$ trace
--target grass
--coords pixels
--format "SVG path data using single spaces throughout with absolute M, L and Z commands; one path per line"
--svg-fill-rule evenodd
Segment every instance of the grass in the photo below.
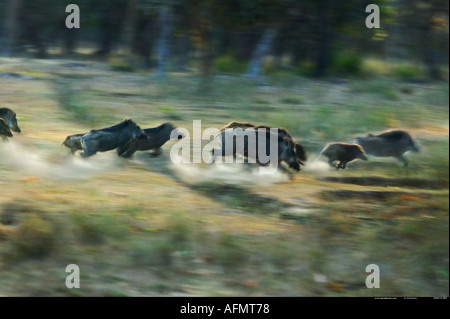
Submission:
M 127 61 L 123 58 L 117 56 L 109 59 L 108 62 L 111 68 L 111 70 L 115 71 L 124 72 L 134 72 L 136 71 L 134 67 Z
M 9 144 L 0 144 L 0 295 L 37 296 L 254 296 L 440 296 L 448 293 L 448 83 L 405 83 L 402 76 L 391 76 L 396 64 L 363 61 L 363 74 L 370 68 L 379 72 L 376 77 L 352 78 L 342 82 L 315 80 L 291 75 L 267 74 L 264 85 L 255 84 L 239 76 L 217 76 L 212 79 L 212 90 L 206 94 L 198 90 L 200 80 L 195 73 L 170 74 L 162 83 L 140 72 L 115 72 L 106 64 L 93 64 L 84 70 L 67 69 L 52 61 L 45 64 L 40 60 L 0 60 L 2 71 L 11 69 L 20 62 L 20 73 L 40 75 L 40 80 L 1 80 L 0 104 L 16 110 L 22 131 Z M 113 124 L 128 116 L 144 127 L 153 127 L 169 120 L 192 131 L 192 120 L 201 119 L 203 127 L 220 127 L 235 119 L 287 128 L 298 142 L 304 145 L 311 160 L 331 141 L 351 141 L 355 136 L 395 128 L 407 129 L 423 148 L 423 152 L 407 154 L 411 164 L 406 169 L 394 159 L 373 158 L 369 161 L 351 163 L 345 171 L 337 172 L 331 169 L 316 169 L 310 161 L 294 180 L 265 184 L 256 183 L 246 171 L 249 180 L 228 184 L 218 181 L 202 181 L 203 166 L 186 178 L 170 164 L 169 150 L 173 142 L 166 143 L 162 156 L 153 159 L 142 152 L 126 162 L 117 159 L 114 152 L 99 154 L 85 161 L 72 160 L 60 143 L 67 135 Z M 66 289 L 64 268 L 71 263 L 79 264 L 82 276 L 80 290 Z M 365 286 L 365 267 L 372 262 L 379 265 L 382 273 L 381 288 L 369 290 Z M 38 278 L 47 278 L 45 287 Z
M 17 258 L 23 259 L 34 258 L 39 258 L 47 256 L 55 249 L 56 233 L 51 224 L 40 215 L 41 214 L 28 214 L 21 223 L 14 235 L 12 236 L 13 254 L 17 254 Z
M 237 74 L 241 74 L 245 72 L 247 68 L 247 64 L 246 62 L 238 61 L 234 56 L 230 54 L 226 54 L 217 58 L 214 62 L 214 69 L 218 72 L 222 73 Z
M 94 117 L 91 112 L 91 107 L 81 100 L 83 94 L 81 91 L 74 88 L 74 80 L 71 80 L 63 78 L 54 80 L 54 84 L 55 88 L 56 98 L 62 108 L 72 113 L 75 118 L 81 122 L 90 123 L 94 123 Z
M 424 78 L 424 69 L 417 65 L 407 64 L 399 64 L 392 69 L 392 75 L 397 78 L 405 80 L 407 79 L 411 79 Z

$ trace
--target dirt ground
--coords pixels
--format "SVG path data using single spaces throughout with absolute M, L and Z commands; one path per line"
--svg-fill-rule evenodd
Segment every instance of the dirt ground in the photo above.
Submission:
M 117 72 L 104 63 L 57 60 L 0 59 L 0 107 L 8 107 L 16 111 L 22 132 L 8 141 L 0 141 L 0 296 L 394 296 L 449 296 L 449 219 L 448 178 L 449 140 L 448 83 L 409 83 L 381 76 L 369 79 L 313 80 L 286 75 L 268 77 L 262 86 L 235 76 L 216 75 L 213 80 L 212 92 L 200 93 L 197 75 L 189 73 L 171 74 L 161 81 L 147 72 Z M 102 153 L 84 160 L 60 145 L 66 136 L 116 124 L 129 116 L 145 129 L 168 121 L 192 132 L 192 120 L 201 120 L 203 128 L 220 127 L 234 120 L 286 127 L 309 154 L 303 170 L 290 180 L 282 173 L 260 176 L 256 167 L 242 165 L 172 164 L 169 149 L 177 142 L 169 141 L 158 158 L 141 151 L 128 160 L 118 158 L 115 152 Z M 338 172 L 316 158 L 326 143 L 336 141 L 350 142 L 355 136 L 395 128 L 407 129 L 423 148 L 423 152 L 407 154 L 410 164 L 406 169 L 396 159 L 371 157 L 368 162 L 355 162 Z M 68 289 L 65 285 L 67 264 L 80 266 L 81 289 Z M 380 288 L 368 289 L 365 285 L 369 263 L 380 267 Z

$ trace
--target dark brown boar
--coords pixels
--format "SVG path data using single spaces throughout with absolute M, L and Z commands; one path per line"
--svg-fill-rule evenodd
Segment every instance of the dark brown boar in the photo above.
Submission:
M 326 145 L 322 152 L 320 156 L 324 156 L 328 158 L 328 162 L 330 166 L 334 167 L 338 170 L 341 169 L 345 169 L 347 164 L 348 163 L 356 159 L 368 160 L 363 148 L 359 145 L 355 144 L 341 143 L 331 143 Z M 332 165 L 335 161 L 337 162 L 336 166 Z
M 257 125 L 250 123 L 246 122 L 242 122 L 232 121 L 222 128 L 221 131 L 223 131 L 229 128 L 240 128 L 244 130 L 248 128 L 255 128 L 253 129 L 257 130 L 260 128 L 267 129 L 265 130 L 270 130 L 272 127 L 264 125 Z M 304 165 L 304 163 L 307 159 L 306 151 L 305 150 L 303 146 L 294 142 L 295 145 L 294 150 L 295 151 L 299 166 L 300 165 Z M 281 136 L 285 136 L 293 140 L 291 135 L 286 128 L 277 128 L 278 132 Z
M 260 151 L 263 146 L 266 156 L 271 149 L 271 141 L 277 141 L 277 146 L 276 150 L 277 154 L 270 154 L 270 158 L 277 158 L 277 167 L 290 175 L 292 174 L 280 163 L 285 162 L 289 167 L 297 171 L 300 171 L 300 167 L 295 150 L 295 143 L 289 137 L 274 133 L 269 130 L 260 131 L 256 130 L 252 132 L 244 130 L 241 127 L 231 128 L 222 131 L 220 135 L 221 147 L 213 149 L 213 163 L 216 156 L 234 156 L 239 155 L 245 158 L 250 158 L 249 155 L 256 156 L 255 161 L 258 165 L 265 166 L 270 163 L 262 163 L 259 157 Z M 265 144 L 259 142 L 264 138 L 260 135 L 264 133 Z M 227 147 L 227 143 L 232 142 L 232 147 Z M 255 150 L 251 150 L 249 146 L 255 146 Z
M 370 133 L 366 136 L 362 137 L 356 137 L 355 143 L 362 146 L 367 154 L 370 155 L 382 157 L 395 157 L 403 163 L 405 167 L 408 166 L 408 161 L 404 155 L 407 151 L 419 152 L 420 148 L 407 132 L 400 130 L 394 130 L 390 131 L 387 131 L 380 134 L 376 135 Z
M 119 156 L 122 156 L 130 146 L 130 144 L 135 144 L 138 139 L 141 138 L 144 133 L 136 123 L 130 119 L 125 119 L 125 121 L 113 126 L 107 128 L 96 130 L 92 130 L 81 137 L 81 144 L 83 151 L 80 155 L 83 157 L 89 157 L 99 152 L 103 152 L 116 149 Z
M 170 123 L 164 123 L 157 127 L 144 129 L 144 133 L 135 143 L 131 143 L 126 151 L 122 155 L 122 157 L 130 157 L 134 152 L 139 151 L 145 151 L 149 150 L 152 151 L 152 156 L 159 156 L 162 152 L 161 148 L 166 142 L 170 140 L 171 134 L 176 128 Z M 179 140 L 184 137 L 181 133 L 177 134 Z

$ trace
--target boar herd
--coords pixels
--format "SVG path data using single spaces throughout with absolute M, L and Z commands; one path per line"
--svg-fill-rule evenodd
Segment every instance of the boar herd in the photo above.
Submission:
M 183 134 L 177 132 L 175 127 L 170 123 L 165 123 L 157 127 L 143 129 L 132 120 L 127 117 L 123 122 L 107 128 L 92 130 L 86 133 L 70 135 L 63 141 L 62 145 L 67 146 L 73 155 L 76 151 L 81 151 L 80 155 L 85 158 L 92 156 L 99 152 L 115 150 L 120 157 L 129 158 L 137 151 L 150 151 L 153 156 L 161 155 L 161 147 L 174 136 L 178 139 L 184 138 Z M 277 150 L 278 168 L 291 175 L 289 169 L 300 171 L 308 158 L 304 147 L 294 141 L 287 129 L 279 128 L 275 131 L 268 126 L 233 121 L 222 128 L 216 137 L 220 143 L 220 147 L 212 149 L 212 163 L 217 156 L 241 156 L 248 159 L 252 156 L 254 161 L 259 165 L 264 166 L 258 156 L 258 148 L 262 146 L 266 150 L 270 149 L 270 141 L 277 141 Z M 357 137 L 353 144 L 341 142 L 327 144 L 319 155 L 327 158 L 329 165 L 337 170 L 346 168 L 348 163 L 358 159 L 368 161 L 368 155 L 380 157 L 393 157 L 399 159 L 406 167 L 409 163 L 404 155 L 407 151 L 419 152 L 420 148 L 407 132 L 400 130 L 390 130 L 377 135 L 370 133 L 365 136 Z M 0 108 L 0 135 L 4 140 L 13 136 L 12 131 L 20 134 L 21 130 L 17 122 L 16 113 L 8 108 Z M 249 139 L 245 140 L 243 147 L 226 147 L 226 141 L 230 141 L 228 134 L 236 135 L 248 129 L 254 129 L 255 137 L 256 152 L 249 152 Z M 281 165 L 283 161 L 288 167 Z

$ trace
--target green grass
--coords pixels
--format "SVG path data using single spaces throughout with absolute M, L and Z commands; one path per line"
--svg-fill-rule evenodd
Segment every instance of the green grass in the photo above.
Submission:
M 331 64 L 331 68 L 333 73 L 337 75 L 344 76 L 357 76 L 362 74 L 363 59 L 360 54 L 352 52 L 343 52 L 336 55 L 333 60 Z
M 109 239 L 121 241 L 128 237 L 128 229 L 125 224 L 122 223 L 120 216 L 115 216 L 109 212 L 101 213 L 73 214 L 71 215 L 75 229 L 75 233 L 81 243 L 91 245 L 98 245 L 104 243 Z M 87 214 L 89 217 L 85 218 Z
M 423 78 L 424 72 L 423 68 L 417 65 L 409 64 L 401 64 L 394 67 L 393 66 L 392 72 L 391 70 L 393 76 L 398 78 L 401 79 L 412 79 Z
M 247 67 L 247 63 L 246 62 L 238 61 L 234 56 L 230 54 L 226 54 L 217 58 L 214 62 L 214 69 L 219 72 L 223 73 L 236 74 L 241 74 L 245 72 Z
M 58 102 L 61 107 L 66 110 L 72 113 L 75 119 L 84 123 L 91 123 L 95 122 L 95 117 L 92 112 L 92 106 L 86 104 L 83 100 L 85 96 L 83 91 L 75 88 L 75 84 L 76 80 L 69 80 L 65 78 L 60 78 L 58 79 L 53 79 L 55 95 Z

